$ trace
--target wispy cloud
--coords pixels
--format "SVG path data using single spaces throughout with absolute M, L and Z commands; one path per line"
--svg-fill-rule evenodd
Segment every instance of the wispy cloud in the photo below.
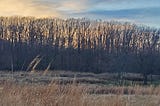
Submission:
M 160 24 L 158 23 L 160 20 L 160 14 L 157 13 L 160 13 L 160 7 L 149 7 L 147 8 L 143 8 L 127 9 L 111 10 L 91 10 L 84 12 L 79 12 L 71 14 L 72 15 L 75 17 L 89 17 L 93 19 L 102 19 L 122 21 L 126 21 L 139 24 L 143 24 L 156 27 L 160 27 Z
M 14 15 L 27 16 L 31 16 L 44 17 L 48 16 L 63 17 L 67 16 L 67 13 L 80 12 L 87 10 L 91 6 L 90 3 L 95 3 L 93 2 L 89 2 L 86 0 L 77 1 L 75 0 L 0 0 L 0 15 L 3 16 L 10 16 Z
M 152 16 L 156 17 L 160 17 L 160 14 L 156 14 L 160 12 L 160 7 L 150 7 L 152 8 L 148 7 L 150 8 L 142 8 L 128 9 L 112 10 L 94 10 L 86 12 L 86 14 L 90 13 L 89 14 L 99 15 L 103 15 L 113 18 L 111 17 L 124 18 L 139 18 L 152 17 Z
M 158 0 L 130 0 L 0 0 L 0 15 L 3 16 L 10 16 L 14 15 L 25 16 L 29 16 L 44 17 L 48 16 L 64 18 L 73 17 L 87 17 L 97 19 L 95 18 L 102 19 L 111 19 L 124 20 L 138 22 L 146 24 L 146 23 L 158 26 L 160 27 L 160 24 L 158 24 L 158 21 L 160 21 L 160 14 L 159 16 L 160 10 L 160 1 Z
M 37 1 L 36 3 L 35 0 L 0 0 L 0 15 L 5 16 L 19 15 L 22 16 L 36 16 L 40 17 L 45 16 L 58 16 L 62 15 L 58 13 L 58 11 L 53 9 L 55 5 L 53 3 L 52 6 L 48 6 L 48 4 L 40 3 L 39 5 Z

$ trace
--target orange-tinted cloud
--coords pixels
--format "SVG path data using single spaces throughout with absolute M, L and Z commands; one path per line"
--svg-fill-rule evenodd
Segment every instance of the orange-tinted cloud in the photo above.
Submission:
M 13 15 L 22 16 L 31 16 L 42 17 L 51 16 L 58 17 L 62 15 L 55 9 L 53 9 L 54 7 L 53 3 L 52 6 L 49 6 L 46 4 L 41 3 L 41 4 L 36 3 L 35 0 L 0 0 L 0 15 L 3 16 L 15 16 Z
M 92 6 L 98 3 L 98 2 L 98 0 L 89 1 L 87 0 L 78 0 L 80 1 L 74 0 L 0 0 L 0 16 L 11 16 L 15 15 L 22 16 L 29 16 L 44 17 L 48 16 L 61 17 L 67 17 L 68 13 L 80 12 L 85 11 L 91 8 L 92 8 Z M 100 1 L 101 2 L 105 0 L 100 0 L 99 3 Z

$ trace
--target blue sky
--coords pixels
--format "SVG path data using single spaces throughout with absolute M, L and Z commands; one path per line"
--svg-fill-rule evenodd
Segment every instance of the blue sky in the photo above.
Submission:
M 123 21 L 127 21 L 139 24 L 143 24 L 151 26 L 160 28 L 160 0 L 0 0 L 0 15 L 3 16 L 10 16 L 14 15 L 25 16 L 29 16 L 44 17 L 48 16 L 64 18 L 72 18 L 70 17 L 79 18 L 84 17 L 94 19 L 114 20 Z

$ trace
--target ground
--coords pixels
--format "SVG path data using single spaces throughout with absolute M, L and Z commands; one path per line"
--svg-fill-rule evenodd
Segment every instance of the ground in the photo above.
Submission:
M 116 74 L 102 73 L 104 74 L 82 73 L 78 72 L 60 71 L 49 71 L 44 73 L 43 71 L 21 72 L 15 72 L 13 73 L 9 71 L 0 71 L 0 105 L 3 106 L 160 106 L 160 86 L 156 86 L 152 85 L 144 86 L 136 84 L 128 80 L 127 83 L 131 83 L 130 85 L 126 85 L 126 81 L 123 85 L 118 85 L 114 82 L 116 82 Z M 136 74 L 127 74 L 127 76 L 138 77 L 140 78 L 140 75 Z

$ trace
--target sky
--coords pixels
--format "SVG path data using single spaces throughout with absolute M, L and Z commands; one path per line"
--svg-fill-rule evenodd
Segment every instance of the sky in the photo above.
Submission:
M 81 18 L 83 17 L 93 19 L 112 20 L 123 21 L 127 21 L 132 23 L 148 25 L 148 26 L 160 28 L 160 0 L 0 0 L 0 16 L 27 16 L 44 17 L 48 17 L 69 18 Z

